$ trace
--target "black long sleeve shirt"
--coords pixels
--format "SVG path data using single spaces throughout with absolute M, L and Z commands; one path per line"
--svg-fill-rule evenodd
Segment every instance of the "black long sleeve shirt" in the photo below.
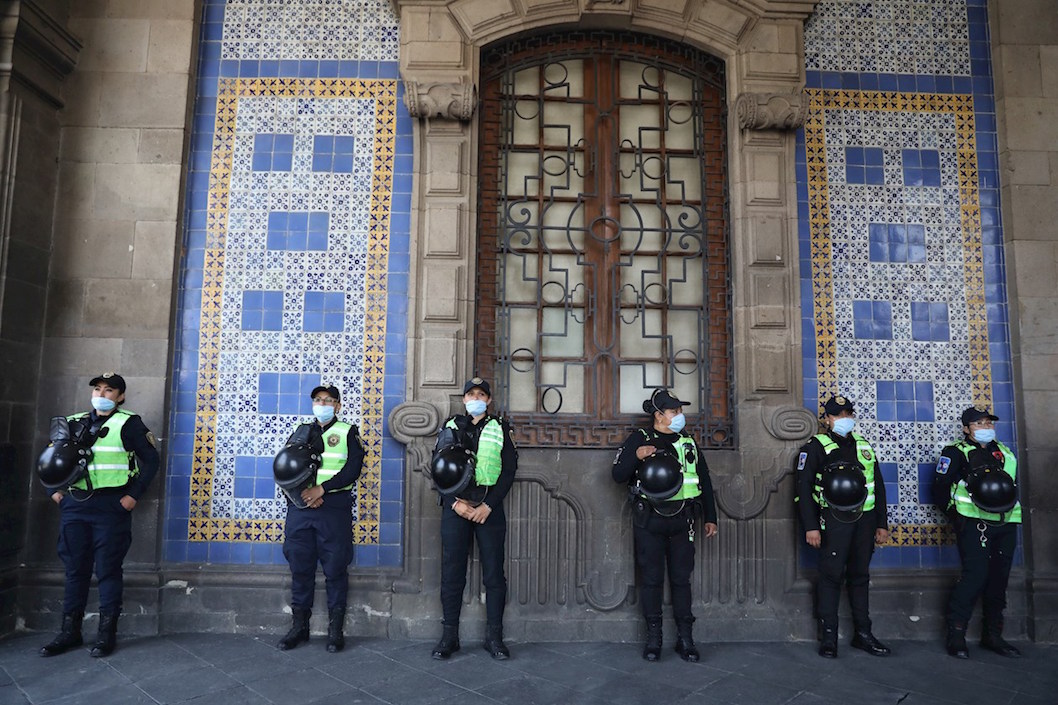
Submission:
M 124 423 L 121 430 L 122 445 L 126 450 L 135 454 L 137 462 L 138 474 L 131 478 L 125 489 L 125 493 L 138 501 L 146 491 L 160 467 L 160 456 L 148 429 L 139 415 L 132 414 Z M 93 409 L 81 422 L 90 428 L 97 428 L 106 422 L 109 416 L 99 416 Z
M 652 445 L 660 449 L 669 449 L 675 454 L 674 445 L 684 433 L 663 433 L 651 428 L 646 430 L 647 435 L 638 430 L 630 434 L 616 455 L 612 468 L 612 476 L 615 482 L 631 485 L 635 482 L 636 471 L 640 463 L 637 453 L 638 448 L 647 445 Z M 717 511 L 708 467 L 700 448 L 696 447 L 697 457 L 696 470 L 698 477 L 698 484 L 701 494 L 694 500 L 701 505 L 703 518 L 706 523 L 717 523 Z
M 829 464 L 841 461 L 857 464 L 863 471 L 863 466 L 858 457 L 856 442 L 851 432 L 844 437 L 829 431 L 827 435 L 839 446 L 830 454 L 826 454 L 821 443 L 815 436 L 799 448 L 797 473 L 798 497 L 798 510 L 805 531 L 817 531 L 821 529 L 819 517 L 820 508 L 813 498 L 816 474 Z M 876 461 L 874 476 L 874 487 L 876 528 L 888 530 L 886 493 L 884 483 L 877 460 L 877 453 L 872 448 Z

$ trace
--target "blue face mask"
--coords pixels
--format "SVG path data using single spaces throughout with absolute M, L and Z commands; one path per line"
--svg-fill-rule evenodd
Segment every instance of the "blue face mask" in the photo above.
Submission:
M 855 425 L 855 419 L 848 417 L 843 417 L 835 420 L 833 426 L 833 431 L 838 435 L 843 437 L 847 436 L 849 432 L 851 432 Z
M 996 433 L 994 429 L 978 429 L 973 431 L 973 436 L 974 440 L 983 445 L 990 443 L 996 439 Z
M 465 403 L 465 407 L 468 414 L 475 417 L 485 414 L 487 407 L 487 402 L 476 399 L 466 402 Z
M 117 405 L 115 401 L 105 397 L 93 397 L 91 400 L 92 405 L 95 410 L 99 412 L 109 412 L 115 409 Z
M 683 430 L 686 424 L 686 416 L 682 413 L 673 416 L 669 423 L 669 431 L 673 433 L 678 433 Z
M 317 420 L 322 424 L 326 424 L 334 418 L 335 414 L 335 410 L 333 406 L 325 405 L 313 405 L 313 413 Z

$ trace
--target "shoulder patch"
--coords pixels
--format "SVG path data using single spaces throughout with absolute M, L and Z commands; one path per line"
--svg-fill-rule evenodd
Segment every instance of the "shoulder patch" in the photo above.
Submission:
M 942 456 L 939 460 L 936 469 L 936 473 L 940 475 L 945 475 L 948 471 L 950 466 L 951 460 L 948 456 Z
M 612 465 L 617 465 L 622 457 L 623 450 L 623 446 L 617 449 L 617 451 Z
M 146 435 L 147 440 L 151 446 L 157 448 L 157 440 L 152 431 L 148 431 Z
M 801 452 L 798 457 L 798 461 L 797 470 L 799 471 L 804 469 L 806 464 L 807 456 L 807 452 Z

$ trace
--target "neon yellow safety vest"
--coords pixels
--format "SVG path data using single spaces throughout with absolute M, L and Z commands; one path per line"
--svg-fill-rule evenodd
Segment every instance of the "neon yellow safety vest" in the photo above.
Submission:
M 696 443 L 692 437 L 681 433 L 677 441 L 672 444 L 680 463 L 683 475 L 683 484 L 676 494 L 667 501 L 675 501 L 692 499 L 701 495 L 701 489 L 699 485 L 699 476 L 697 472 L 697 462 L 698 454 Z M 649 442 L 654 437 L 645 429 L 639 429 Z
M 320 484 L 334 477 L 345 465 L 348 459 L 348 434 L 352 426 L 346 422 L 336 421 L 322 435 L 324 446 L 321 465 L 317 473 L 316 484 Z M 328 492 L 341 492 L 350 490 L 354 485 L 351 483 L 345 487 L 332 489 Z
M 874 451 L 867 440 L 858 434 L 852 432 L 852 436 L 856 443 L 857 461 L 864 469 L 864 474 L 867 491 L 867 497 L 862 509 L 865 512 L 872 510 L 875 505 L 875 493 L 874 476 L 877 459 Z M 823 471 L 822 467 L 815 475 L 816 482 L 814 487 L 813 498 L 820 507 L 828 507 L 827 503 L 823 496 L 821 484 Z M 827 434 L 818 434 L 814 436 L 822 445 L 824 453 L 828 455 L 839 448 L 838 444 Z
M 1022 515 L 1020 501 L 1016 503 L 1009 513 L 1001 514 L 984 511 L 974 504 L 965 482 L 961 478 L 957 483 L 953 483 L 951 489 L 951 500 L 948 507 L 954 506 L 957 512 L 965 517 L 998 522 L 1005 521 L 1013 523 L 1022 523 Z M 997 441 L 997 445 L 1002 452 L 1004 457 L 1003 471 L 1016 481 L 1017 467 L 1016 458 L 1010 449 Z M 970 452 L 980 447 L 964 440 L 955 444 L 956 449 L 962 452 L 968 463 Z
M 502 470 L 502 450 L 504 442 L 504 432 L 500 419 L 489 417 L 485 422 L 478 437 L 477 449 L 475 455 L 475 483 L 480 486 L 491 486 L 495 485 Z M 444 427 L 455 430 L 459 430 L 454 418 L 446 423 Z
M 88 467 L 88 477 L 94 489 L 124 486 L 139 473 L 134 454 L 125 448 L 122 441 L 121 432 L 124 425 L 135 413 L 118 409 L 111 413 L 100 428 L 100 434 L 104 428 L 108 430 L 105 436 L 99 435 L 92 446 L 93 458 Z M 70 486 L 77 489 L 87 490 L 89 486 L 84 478 Z M 86 421 L 89 413 L 69 415 L 67 421 L 82 420 Z

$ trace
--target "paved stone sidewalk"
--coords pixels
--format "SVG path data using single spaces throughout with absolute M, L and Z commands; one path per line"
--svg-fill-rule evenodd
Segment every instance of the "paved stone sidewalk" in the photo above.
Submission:
M 971 646 L 971 661 L 958 661 L 945 655 L 941 643 L 892 642 L 894 656 L 879 659 L 842 645 L 839 659 L 830 662 L 815 655 L 815 643 L 705 643 L 700 664 L 684 664 L 668 646 L 657 665 L 641 660 L 638 645 L 599 643 L 511 643 L 512 660 L 494 663 L 476 642 L 464 642 L 463 650 L 446 663 L 430 659 L 431 643 L 354 638 L 342 654 L 326 654 L 322 636 L 289 652 L 277 652 L 272 641 L 247 636 L 187 634 L 120 639 L 118 649 L 109 659 L 91 659 L 83 648 L 46 660 L 36 653 L 52 634 L 20 635 L 0 642 L 0 705 L 54 703 L 96 705 L 191 703 L 226 705 L 348 705 L 357 703 L 493 705 L 639 705 L 643 704 L 850 705 L 1055 705 L 1058 701 L 1058 647 L 1019 643 L 1026 658 L 1009 660 Z

